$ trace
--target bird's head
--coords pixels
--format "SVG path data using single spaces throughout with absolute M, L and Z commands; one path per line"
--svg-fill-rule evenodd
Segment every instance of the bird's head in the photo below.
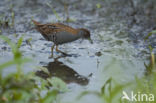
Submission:
M 82 28 L 78 29 L 80 30 L 80 35 L 81 33 L 82 38 L 86 39 L 90 41 L 90 43 L 94 43 L 93 42 L 91 39 L 90 31 L 86 29 Z

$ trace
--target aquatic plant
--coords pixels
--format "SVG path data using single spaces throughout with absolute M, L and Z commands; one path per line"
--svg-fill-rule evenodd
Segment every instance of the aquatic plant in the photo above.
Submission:
M 154 30 L 149 33 L 148 34 L 144 39 L 144 40 L 148 40 L 150 36 L 153 36 L 151 35 L 156 34 L 156 30 Z
M 54 14 L 58 20 L 58 21 L 62 21 L 62 17 L 61 19 L 58 14 L 54 8 L 49 4 L 51 3 L 47 3 L 47 6 L 49 6 Z
M 123 84 L 119 84 L 117 83 L 111 78 L 108 79 L 101 88 L 101 90 L 100 92 L 96 91 L 85 91 L 80 94 L 77 98 L 77 100 L 79 100 L 85 96 L 88 95 L 94 95 L 98 97 L 100 99 L 105 103 L 140 103 L 140 102 L 144 103 L 150 102 L 154 103 L 156 101 L 154 97 L 156 94 L 156 77 L 156 73 L 153 73 L 151 76 L 147 77 L 138 78 L 136 77 L 133 81 Z
M 96 6 L 98 9 L 101 8 L 101 4 L 99 3 L 97 3 Z
M 149 44 L 148 48 L 149 48 L 150 55 L 149 58 L 150 58 L 148 66 L 145 62 L 144 64 L 146 68 L 147 73 L 150 73 L 154 71 L 152 70 L 156 70 L 156 67 L 155 62 L 156 64 L 155 58 L 155 54 L 154 54 L 152 46 Z M 156 34 L 156 30 L 154 30 L 149 33 L 148 34 L 144 39 L 145 41 L 149 41 L 149 37 L 155 34 Z
M 71 18 L 69 16 L 68 4 L 64 2 L 64 3 L 59 0 L 58 0 L 60 3 L 64 5 L 64 11 L 67 17 L 66 18 L 66 22 L 73 22 L 77 20 L 73 18 Z M 51 9 L 54 14 L 58 20 L 59 21 L 63 21 L 63 20 L 58 14 L 55 9 L 51 6 L 51 4 L 47 2 L 47 4 Z
M 120 93 L 122 93 L 122 91 L 125 87 L 126 88 L 127 85 L 131 83 L 129 83 L 122 85 L 114 82 L 112 78 L 109 78 L 104 84 L 101 88 L 101 91 L 100 92 L 96 91 L 85 91 L 80 94 L 77 99 L 79 100 L 80 99 L 86 95 L 88 95 L 92 94 L 100 98 L 103 102 L 110 103 L 115 103 L 112 101 L 116 101 L 116 103 L 119 103 L 121 99 Z M 116 98 L 117 97 L 119 98 Z

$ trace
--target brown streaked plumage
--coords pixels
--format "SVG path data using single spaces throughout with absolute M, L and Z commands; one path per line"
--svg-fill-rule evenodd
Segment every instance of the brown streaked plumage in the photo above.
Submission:
M 53 50 L 56 44 L 56 51 L 59 52 L 64 53 L 59 50 L 58 49 L 58 45 L 74 41 L 80 38 L 82 38 L 86 39 L 91 40 L 90 37 L 90 33 L 87 29 L 81 28 L 76 29 L 69 26 L 65 25 L 61 23 L 53 23 L 55 24 L 49 23 L 45 24 L 41 24 L 38 22 L 34 20 L 32 20 L 35 25 L 36 28 L 42 35 L 46 40 L 54 42 L 54 44 L 51 48 L 52 54 L 53 57 Z

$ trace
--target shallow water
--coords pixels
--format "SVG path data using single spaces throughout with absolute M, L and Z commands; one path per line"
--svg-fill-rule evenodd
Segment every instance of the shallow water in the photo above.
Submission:
M 7 36 L 13 41 L 17 41 L 20 36 L 24 34 L 24 40 L 21 48 L 20 49 L 25 57 L 33 58 L 33 62 L 25 65 L 23 69 L 25 73 L 32 71 L 37 71 L 36 69 L 38 66 L 48 68 L 46 69 L 50 72 L 50 76 L 56 76 L 62 79 L 68 84 L 69 92 L 64 93 L 60 95 L 60 102 L 66 102 L 73 101 L 82 91 L 87 90 L 92 90 L 100 91 L 100 89 L 108 78 L 112 77 L 116 81 L 120 83 L 125 83 L 134 80 L 134 76 L 140 77 L 144 75 L 145 71 L 144 62 L 146 62 L 146 57 L 148 57 L 148 51 L 141 39 L 137 40 L 136 44 L 136 38 L 133 38 L 133 35 L 129 35 L 129 31 L 127 31 L 127 25 L 124 20 L 117 20 L 117 13 L 110 10 L 111 11 L 107 13 L 108 7 L 103 7 L 104 6 L 103 2 L 92 1 L 89 4 L 84 1 L 79 3 L 75 3 L 72 7 L 69 2 L 69 12 L 70 18 L 77 21 L 68 23 L 63 21 L 66 25 L 67 24 L 76 28 L 81 27 L 88 28 L 91 32 L 91 37 L 95 43 L 91 44 L 86 40 L 78 40 L 71 43 L 60 45 L 59 49 L 71 55 L 69 56 L 64 56 L 54 51 L 54 59 L 49 57 L 51 53 L 50 49 L 53 43 L 44 40 L 42 36 L 36 30 L 32 29 L 31 19 L 32 17 L 37 20 L 43 23 L 50 22 L 57 22 L 58 20 L 49 7 L 46 6 L 46 2 L 51 2 L 47 0 L 42 2 L 40 1 L 30 1 L 28 0 L 27 4 L 22 8 L 22 7 L 26 1 L 20 2 L 12 1 L 14 6 L 13 10 L 15 11 L 15 24 L 13 28 L 8 29 L 1 27 L 2 33 Z M 9 46 L 1 40 L 0 42 L 0 62 L 2 63 L 11 59 L 12 57 L 11 50 Z M 100 102 L 95 96 L 89 95 L 76 102 L 87 102 L 91 103 Z M 59 3 L 55 2 L 56 5 L 52 5 L 55 9 L 60 17 L 65 20 L 65 16 L 63 9 Z M 7 0 L 1 3 L 1 12 L 7 11 L 9 16 L 9 10 L 7 10 L 3 5 L 7 5 L 12 3 Z M 38 71 L 36 74 L 44 78 L 48 78 L 48 75 L 42 71 Z M 15 71 L 15 67 L 12 67 L 5 69 L 4 74 Z M 101 2 L 103 8 L 99 9 L 94 5 Z M 26 40 L 32 38 L 29 45 Z M 45 7 L 42 9 L 39 7 Z M 130 28 L 135 31 L 136 27 L 135 29 Z M 16 33 L 17 35 L 13 34 Z

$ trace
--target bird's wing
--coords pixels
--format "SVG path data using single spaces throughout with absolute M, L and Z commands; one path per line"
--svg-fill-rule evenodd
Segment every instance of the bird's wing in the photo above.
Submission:
M 72 34 L 77 34 L 78 30 L 71 27 L 63 24 L 61 23 L 57 23 L 53 24 L 47 24 L 47 27 L 51 33 L 56 32 L 62 32 L 60 31 L 70 32 Z
M 78 30 L 66 25 L 62 24 L 63 23 L 59 23 L 49 24 L 51 23 L 45 24 L 40 24 L 39 22 L 33 21 L 36 26 L 36 28 L 43 36 L 47 38 L 51 35 L 53 34 L 57 34 L 57 32 L 69 32 L 69 33 L 74 35 L 78 33 Z

